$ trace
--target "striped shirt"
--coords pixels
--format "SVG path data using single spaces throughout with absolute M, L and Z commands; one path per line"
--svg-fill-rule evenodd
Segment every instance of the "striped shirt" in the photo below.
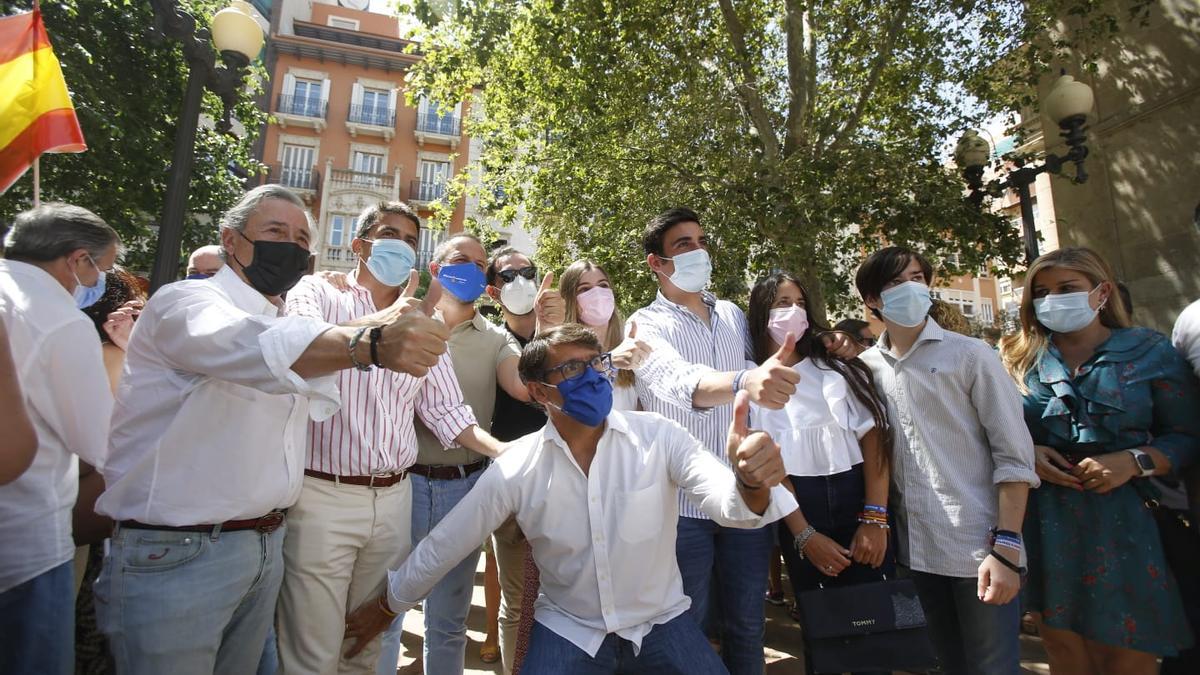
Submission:
M 743 370 L 751 352 L 748 325 L 742 311 L 731 302 L 718 300 L 706 291 L 702 297 L 709 310 L 710 322 L 706 323 L 688 308 L 670 301 L 659 292 L 654 302 L 634 313 L 628 321 L 638 323 L 638 338 L 648 342 L 654 351 L 636 371 L 636 385 L 638 396 L 645 410 L 658 413 L 680 424 L 699 440 L 707 450 L 729 467 L 726 443 L 733 410 L 732 402 L 708 409 L 699 409 L 692 406 L 692 396 L 702 378 L 709 373 Z M 707 519 L 706 515 L 689 501 L 681 491 L 679 498 L 680 517 Z
M 997 525 L 999 483 L 1024 482 L 1035 488 L 1040 483 L 1034 469 L 1033 443 L 1023 417 L 1022 400 L 1011 377 L 1005 371 L 996 353 L 981 340 L 946 331 L 929 318 L 915 343 L 902 357 L 894 354 L 886 335 L 859 357 L 871 368 L 896 434 L 891 465 L 892 501 L 899 562 L 915 571 L 971 579 L 990 550 L 990 529 Z
M 377 367 L 365 372 L 354 369 L 341 370 L 337 377 L 343 405 L 337 414 L 323 422 L 309 422 L 307 469 L 343 476 L 363 476 L 394 473 L 407 468 L 415 462 L 417 451 L 414 412 L 446 445 L 455 445 L 454 439 L 477 420 L 466 404 L 455 376 L 448 350 L 423 379 Z M 343 293 L 316 276 L 305 276 L 287 295 L 287 313 L 319 319 L 335 324 L 344 324 L 377 311 L 369 290 L 356 283 L 355 274 L 346 278 L 351 288 Z

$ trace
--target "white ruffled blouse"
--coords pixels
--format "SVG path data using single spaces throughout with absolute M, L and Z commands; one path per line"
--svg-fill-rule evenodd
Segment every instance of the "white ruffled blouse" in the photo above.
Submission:
M 873 415 L 854 395 L 845 379 L 835 371 L 820 367 L 807 357 L 792 367 L 801 377 L 797 390 L 782 410 L 768 410 L 752 404 L 752 418 L 753 428 L 765 431 L 780 445 L 786 469 L 791 476 L 828 476 L 847 471 L 863 461 L 859 440 L 875 426 Z

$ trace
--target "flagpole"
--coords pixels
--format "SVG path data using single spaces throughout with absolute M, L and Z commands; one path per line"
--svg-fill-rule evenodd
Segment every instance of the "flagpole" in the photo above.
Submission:
M 33 178 L 33 207 L 36 208 L 40 205 L 40 157 L 34 159 L 32 168 Z

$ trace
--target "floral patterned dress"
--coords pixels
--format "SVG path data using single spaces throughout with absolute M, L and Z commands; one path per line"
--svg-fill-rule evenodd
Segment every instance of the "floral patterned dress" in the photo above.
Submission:
M 1024 591 L 1027 609 L 1042 612 L 1046 624 L 1103 644 L 1168 656 L 1191 645 L 1192 639 L 1175 580 L 1167 567 L 1154 519 L 1134 483 L 1147 479 L 1136 478 L 1107 494 L 1077 491 L 1045 482 L 1031 494 L 1024 528 L 1030 575 Z M 1025 417 L 1035 443 L 1053 447 L 1075 462 L 1087 457 L 1150 444 L 1168 456 L 1175 468 L 1189 464 L 1200 452 L 1200 396 L 1192 370 L 1160 333 L 1144 328 L 1114 329 L 1109 339 L 1072 375 L 1052 345 L 1026 376 Z

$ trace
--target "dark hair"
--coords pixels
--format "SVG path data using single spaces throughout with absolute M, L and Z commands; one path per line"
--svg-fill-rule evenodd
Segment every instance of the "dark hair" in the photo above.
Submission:
M 693 210 L 683 207 L 675 207 L 662 212 L 651 218 L 644 231 L 642 241 L 644 251 L 647 255 L 651 254 L 662 256 L 664 252 L 663 243 L 663 237 L 668 230 L 681 223 L 688 222 L 700 223 L 699 217 Z
M 888 419 L 885 406 L 874 386 L 873 377 L 869 367 L 857 358 L 846 361 L 830 355 L 819 335 L 828 330 L 813 319 L 810 311 L 809 325 L 803 335 L 796 337 L 795 351 L 800 358 L 810 358 L 818 368 L 836 372 L 844 378 L 856 399 L 870 411 L 883 438 L 884 462 L 890 462 L 893 443 L 893 432 Z M 768 326 L 771 310 L 781 285 L 788 282 L 795 284 L 803 297 L 806 308 L 810 306 L 810 297 L 806 288 L 796 277 L 780 271 L 758 281 L 751 292 L 747 317 L 756 362 L 762 365 L 772 354 Z
M 836 331 L 843 331 L 858 337 L 864 328 L 870 329 L 870 323 L 859 319 L 848 318 L 840 321 L 832 328 Z
M 116 245 L 120 254 L 120 240 L 116 231 L 97 215 L 84 208 L 60 202 L 52 202 L 18 213 L 5 238 L 5 255 L 7 259 L 31 263 L 54 261 L 80 249 L 85 249 L 94 260 L 102 256 L 111 246 Z
M 491 253 L 486 270 L 486 284 L 493 286 L 497 286 L 496 282 L 500 259 L 512 255 L 522 255 L 528 259 L 529 257 L 521 251 L 512 246 L 504 246 Z
M 126 302 L 133 300 L 146 300 L 136 277 L 122 267 L 115 266 L 106 275 L 105 292 L 96 303 L 82 310 L 93 321 L 102 343 L 112 342 L 103 327 L 109 314 L 117 309 Z
M 863 300 L 880 297 L 884 287 L 903 272 L 913 259 L 917 260 L 928 284 L 932 282 L 933 277 L 932 266 L 924 256 L 910 249 L 897 246 L 890 246 L 876 251 L 862 263 L 856 273 L 855 282 L 858 291 Z M 871 308 L 871 312 L 878 318 L 882 318 L 878 310 Z
M 523 382 L 538 382 L 544 376 L 550 348 L 565 345 L 576 345 L 594 349 L 598 352 L 603 351 L 600 341 L 592 330 L 579 324 L 564 324 L 539 334 L 529 341 L 523 349 L 518 366 L 519 374 Z
M 358 220 L 358 228 L 356 232 L 356 238 L 366 238 L 372 228 L 384 215 L 391 214 L 403 216 L 411 221 L 419 234 L 421 227 L 421 223 L 417 214 L 409 205 L 399 201 L 390 201 L 386 202 L 380 202 L 367 207 L 360 214 Z

